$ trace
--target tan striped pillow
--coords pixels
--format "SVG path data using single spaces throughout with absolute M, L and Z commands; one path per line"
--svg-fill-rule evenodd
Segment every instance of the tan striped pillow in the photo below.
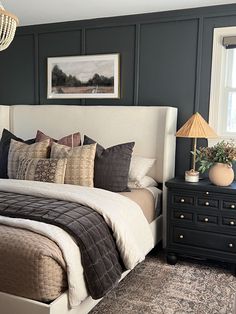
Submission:
M 67 158 L 67 162 L 65 178 L 65 183 L 68 184 L 85 186 L 92 187 L 94 186 L 93 182 L 94 174 L 94 162 L 96 150 L 96 144 L 82 146 L 71 148 L 67 146 L 58 144 L 56 143 L 52 143 L 51 150 L 51 158 Z
M 19 165 L 20 157 L 31 158 L 47 158 L 47 154 L 49 146 L 50 141 L 49 139 L 41 142 L 32 144 L 30 145 L 20 142 L 16 141 L 12 139 L 11 142 L 9 150 L 8 159 L 8 177 L 11 179 L 16 179 L 18 167 Z
M 39 181 L 53 183 L 59 183 L 63 184 L 64 182 L 65 173 L 66 169 L 67 159 L 44 159 L 34 158 L 30 159 L 24 158 L 20 160 L 17 173 L 17 179 L 24 180 Z

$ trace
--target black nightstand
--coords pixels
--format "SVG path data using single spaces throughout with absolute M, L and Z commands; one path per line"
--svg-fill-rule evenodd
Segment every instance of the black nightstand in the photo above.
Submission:
M 197 183 L 189 183 L 177 178 L 167 182 L 168 192 L 167 221 L 167 262 L 171 264 L 176 264 L 178 255 L 216 260 L 232 263 L 236 266 L 236 182 L 228 187 L 216 187 L 207 180 L 202 180 Z

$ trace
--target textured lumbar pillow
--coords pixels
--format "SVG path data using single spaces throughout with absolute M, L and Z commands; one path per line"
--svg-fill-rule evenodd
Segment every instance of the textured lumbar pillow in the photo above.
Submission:
M 96 150 L 96 144 L 91 145 L 87 145 L 71 148 L 67 146 L 58 144 L 56 143 L 52 143 L 51 152 L 51 158 L 67 158 L 67 163 L 64 183 L 68 184 L 79 185 L 85 186 L 92 187 L 94 186 L 93 182 L 94 172 L 94 162 Z
M 50 143 L 55 142 L 59 144 L 71 147 L 75 147 L 80 146 L 81 142 L 81 139 L 80 132 L 74 133 L 66 136 L 62 138 L 57 140 L 43 133 L 42 131 L 38 130 L 36 136 L 35 142 L 39 142 L 43 141 L 47 139 L 50 139 Z
M 101 145 L 97 144 L 96 156 L 95 163 L 95 172 L 94 183 L 95 187 L 117 192 L 129 191 L 128 185 L 128 176 L 130 164 L 133 149 L 135 142 L 131 142 L 118 145 L 104 149 Z M 96 142 L 85 135 L 84 140 L 84 144 L 91 144 Z
M 24 158 L 20 158 L 17 174 L 16 178 L 20 180 L 42 181 L 52 183 L 59 183 L 63 184 L 64 182 L 65 173 L 66 169 L 67 159 L 44 159 L 34 158 L 30 159 Z
M 17 172 L 19 164 L 20 158 L 20 157 L 31 158 L 47 158 L 47 154 L 49 146 L 50 140 L 47 140 L 29 145 L 21 142 L 16 141 L 12 139 L 11 142 L 9 150 L 8 159 L 8 177 L 11 179 L 16 179 Z

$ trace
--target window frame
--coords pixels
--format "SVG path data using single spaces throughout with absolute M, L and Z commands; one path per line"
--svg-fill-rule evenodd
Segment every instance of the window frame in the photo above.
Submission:
M 214 144 L 220 140 L 236 139 L 236 132 L 225 132 L 226 127 L 225 123 L 227 119 L 227 110 L 224 110 L 222 103 L 225 102 L 227 96 L 225 92 L 227 88 L 222 88 L 225 83 L 226 78 L 228 77 L 226 65 L 227 49 L 223 45 L 223 37 L 236 36 L 236 27 L 225 27 L 221 28 L 214 28 L 213 44 L 212 59 L 211 84 L 210 91 L 209 114 L 209 123 L 218 134 L 219 138 L 215 140 L 208 140 L 209 144 Z

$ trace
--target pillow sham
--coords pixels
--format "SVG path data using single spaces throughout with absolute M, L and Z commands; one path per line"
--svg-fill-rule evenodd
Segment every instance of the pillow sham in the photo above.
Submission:
M 133 148 L 135 143 L 133 142 L 121 144 L 105 149 L 99 144 L 97 144 L 94 171 L 94 187 L 100 188 L 115 192 L 120 192 L 129 191 L 128 185 L 128 176 L 130 164 Z M 96 142 L 87 136 L 85 134 L 84 139 L 84 144 L 91 144 Z
M 50 140 L 43 141 L 38 143 L 36 143 L 29 145 L 12 139 L 11 142 L 9 150 L 8 159 L 8 177 L 11 179 L 15 179 L 17 175 L 18 166 L 19 166 L 20 157 L 31 158 L 47 158 L 47 154 Z
M 130 165 L 129 174 L 129 181 L 139 181 L 147 175 L 147 174 L 154 164 L 156 160 L 157 159 L 143 157 L 139 156 L 132 156 Z
M 91 145 L 87 145 L 71 148 L 67 146 L 58 144 L 56 143 L 52 143 L 51 152 L 51 158 L 67 158 L 67 164 L 66 169 L 65 178 L 64 182 L 67 184 L 78 185 L 92 187 L 94 186 L 93 180 L 94 176 L 94 162 L 96 150 L 96 144 Z
M 131 181 L 128 182 L 128 187 L 131 189 L 143 188 L 152 187 L 157 187 L 158 185 L 156 181 L 151 177 L 147 176 L 144 176 L 141 180 Z
M 66 169 L 67 159 L 44 159 L 34 158 L 30 159 L 24 158 L 20 158 L 19 164 L 17 172 L 16 179 L 23 180 L 39 181 L 53 183 L 59 183 L 63 184 L 64 182 L 65 173 Z
M 12 133 L 6 129 L 3 129 L 2 136 L 0 142 L 0 178 L 4 178 L 4 179 L 8 178 L 7 172 L 8 166 L 8 157 L 11 140 L 11 139 L 28 144 L 33 144 L 35 141 L 35 139 L 31 139 L 24 141 L 23 139 L 19 138 Z
M 55 139 L 43 133 L 42 131 L 38 130 L 36 136 L 35 142 L 39 142 L 43 141 L 47 139 L 50 139 L 50 143 L 55 142 L 59 144 L 71 147 L 75 147 L 80 146 L 81 142 L 81 139 L 80 132 L 68 135 L 58 140 Z

